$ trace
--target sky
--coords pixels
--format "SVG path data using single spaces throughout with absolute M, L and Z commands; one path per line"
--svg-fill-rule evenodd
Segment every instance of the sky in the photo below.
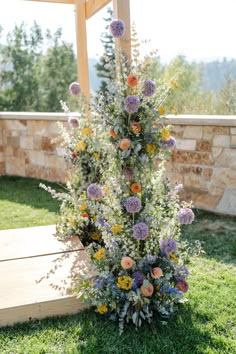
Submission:
M 208 61 L 225 57 L 232 58 L 236 58 L 236 46 L 235 42 L 236 26 L 235 16 L 236 12 L 236 0 L 130 0 L 131 12 L 131 22 L 135 23 L 140 40 L 150 40 L 149 48 L 158 49 L 160 57 L 163 61 L 167 61 L 179 54 L 185 55 L 189 60 L 202 61 L 200 60 Z M 35 19 L 45 31 L 47 27 L 53 31 L 59 26 L 63 27 L 64 39 L 75 44 L 75 28 L 74 5 L 42 3 L 33 1 L 19 0 L 0 0 L 0 24 L 4 29 L 3 35 L 12 30 L 15 24 L 19 24 L 23 21 L 30 26 Z M 88 51 L 89 57 L 97 57 L 102 54 L 103 48 L 100 42 L 100 35 L 104 28 L 104 24 L 103 17 L 106 16 L 106 9 L 104 9 L 87 21 Z M 148 46 L 142 49 L 148 51 Z

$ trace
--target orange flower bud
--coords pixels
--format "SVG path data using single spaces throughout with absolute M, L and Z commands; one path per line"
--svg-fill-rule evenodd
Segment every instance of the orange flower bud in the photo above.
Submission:
M 120 146 L 119 144 L 120 148 L 120 149 L 125 150 L 129 148 L 131 144 L 130 140 L 126 138 L 124 140 L 123 138 L 120 142 Z
M 141 190 L 142 189 L 140 184 L 138 183 L 133 183 L 130 188 L 133 193 L 139 193 Z
M 127 78 L 127 84 L 131 87 L 135 87 L 138 83 L 138 77 L 136 75 L 132 74 L 130 74 Z

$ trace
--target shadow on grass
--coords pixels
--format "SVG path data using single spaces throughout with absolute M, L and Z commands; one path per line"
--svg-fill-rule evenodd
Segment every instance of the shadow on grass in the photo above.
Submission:
M 206 252 L 205 257 L 214 258 L 219 261 L 226 263 L 236 264 L 236 216 L 229 216 L 221 215 L 206 211 L 197 209 L 195 212 L 195 220 L 193 224 L 189 225 L 184 225 L 182 229 L 182 239 L 190 241 L 200 240 L 202 243 L 204 251 Z
M 13 176 L 0 176 L 0 201 L 8 201 L 25 205 L 28 205 L 34 208 L 46 209 L 51 212 L 58 212 L 60 204 L 57 200 L 53 199 L 49 193 L 38 186 L 40 183 L 44 183 L 45 185 L 49 186 L 59 192 L 64 192 L 63 186 L 58 184 L 36 179 Z
M 46 343 L 46 349 L 53 353 L 81 353 L 85 354 L 98 353 L 105 354 L 109 353 L 152 354 L 169 354 L 173 353 L 184 354 L 198 354 L 208 352 L 206 348 L 211 348 L 211 353 L 226 353 L 224 344 L 215 339 L 211 335 L 202 325 L 208 320 L 204 317 L 197 316 L 189 306 L 184 306 L 178 315 L 169 321 L 168 326 L 156 318 L 152 327 L 146 324 L 140 329 L 136 331 L 133 326 L 127 326 L 123 334 L 119 336 L 117 324 L 103 318 L 90 310 L 76 315 L 65 317 L 32 322 L 27 324 L 18 325 L 12 328 L 8 327 L 0 331 L 4 337 L 6 344 L 8 339 L 12 339 L 20 345 L 23 337 L 26 345 L 28 340 L 33 340 L 35 346 L 39 343 Z

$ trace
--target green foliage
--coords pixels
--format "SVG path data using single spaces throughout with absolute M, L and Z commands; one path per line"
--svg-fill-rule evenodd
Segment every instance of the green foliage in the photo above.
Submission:
M 236 79 L 233 79 L 232 76 L 228 75 L 225 80 L 225 84 L 217 96 L 217 109 L 216 109 L 218 114 L 232 115 L 236 115 Z

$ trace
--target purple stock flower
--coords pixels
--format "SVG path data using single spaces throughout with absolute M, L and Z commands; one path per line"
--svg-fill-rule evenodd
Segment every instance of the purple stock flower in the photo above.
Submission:
M 174 252 L 177 250 L 177 244 L 175 240 L 173 239 L 163 239 L 161 240 L 160 241 L 160 247 L 161 251 L 167 254 L 169 253 Z
M 137 197 L 129 197 L 126 202 L 125 206 L 128 213 L 133 213 L 131 214 L 138 213 L 141 209 L 141 202 L 139 198 Z
M 176 144 L 176 140 L 175 138 L 171 136 L 168 140 L 160 140 L 160 144 L 162 149 L 166 149 L 166 150 L 174 148 Z
M 154 81 L 150 80 L 145 80 L 143 84 L 143 95 L 146 96 L 153 96 L 156 90 L 156 85 Z
M 72 126 L 70 127 L 77 128 L 79 125 L 79 121 L 77 117 L 74 117 L 72 116 L 68 118 L 68 123 Z
M 80 84 L 77 82 L 72 82 L 69 87 L 69 89 L 70 93 L 74 96 L 78 96 L 80 94 L 81 90 Z
M 133 179 L 133 177 L 134 173 L 132 168 L 128 166 L 124 166 L 122 170 L 124 175 L 127 180 L 132 181 Z
M 191 224 L 194 220 L 194 215 L 193 211 L 189 208 L 184 208 L 180 209 L 180 210 L 178 214 L 178 219 L 180 224 Z
M 92 184 L 90 184 L 87 189 L 87 194 L 89 198 L 94 199 L 101 199 L 103 195 L 102 192 L 102 190 L 100 186 L 94 183 Z
M 147 225 L 147 224 L 140 222 L 142 223 L 138 223 L 133 226 L 133 237 L 137 240 L 146 240 L 144 239 L 148 236 L 149 230 L 149 229 Z
M 144 276 L 143 273 L 136 271 L 138 272 L 134 272 L 132 276 L 135 281 L 135 283 L 139 286 L 141 286 L 142 285 L 144 280 Z
M 123 36 L 125 31 L 125 25 L 123 21 L 118 19 L 116 19 L 112 21 L 109 26 L 110 30 L 111 33 L 113 37 L 118 38 Z
M 125 107 L 125 110 L 129 113 L 133 113 L 137 112 L 138 109 L 140 105 L 140 100 L 138 96 L 127 96 L 124 103 Z

